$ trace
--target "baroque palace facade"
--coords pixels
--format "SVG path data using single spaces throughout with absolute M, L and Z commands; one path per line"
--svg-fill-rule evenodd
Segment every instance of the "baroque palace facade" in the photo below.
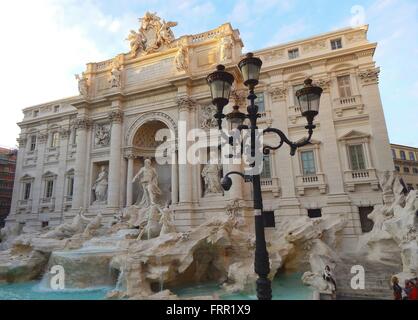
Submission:
M 24 119 L 19 124 L 21 131 L 12 206 L 6 223 L 35 228 L 54 226 L 72 218 L 82 207 L 90 217 L 100 213 L 109 219 L 118 211 L 135 203 L 142 192 L 132 180 L 147 158 L 153 158 L 157 144 L 154 134 L 163 127 L 177 132 L 179 121 L 187 121 L 187 129 L 198 128 L 205 130 L 215 127 L 209 89 L 205 77 L 221 63 L 239 79 L 237 64 L 243 56 L 243 43 L 238 32 L 228 23 L 208 32 L 174 38 L 172 30 L 176 23 L 165 21 L 148 12 L 141 20 L 140 28 L 129 35 L 131 51 L 107 61 L 87 64 L 85 72 L 78 76 L 80 95 L 23 109 Z M 379 70 L 372 59 L 377 45 L 367 40 L 367 26 L 336 31 L 254 52 L 263 62 L 260 84 L 257 88 L 257 103 L 261 110 L 260 128 L 271 126 L 282 129 L 294 142 L 305 135 L 305 119 L 300 114 L 294 95 L 308 76 L 324 89 L 312 143 L 297 151 L 293 158 L 285 148 L 272 152 L 264 161 L 262 183 L 265 211 L 275 214 L 277 224 L 282 216 L 307 215 L 313 218 L 323 215 L 345 214 L 349 222 L 344 231 L 347 239 L 355 239 L 369 229 L 367 215 L 373 206 L 383 202 L 379 185 L 379 172 L 394 169 L 378 85 Z M 207 217 L 233 207 L 252 222 L 251 193 L 249 185 L 237 179 L 230 191 L 223 193 L 208 189 L 202 176 L 203 164 L 177 164 L 179 150 L 172 153 L 173 165 L 156 165 L 164 201 L 171 204 L 179 231 L 203 223 Z M 239 82 L 235 87 L 229 107 L 238 102 L 243 112 L 246 101 L 244 86 Z M 99 184 L 102 193 L 95 192 Z

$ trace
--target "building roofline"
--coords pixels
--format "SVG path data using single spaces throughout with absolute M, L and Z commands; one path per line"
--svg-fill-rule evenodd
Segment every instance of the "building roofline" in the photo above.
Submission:
M 65 103 L 71 104 L 72 103 L 81 100 L 83 100 L 83 97 L 79 95 L 75 96 L 72 96 L 60 99 L 49 101 L 42 103 L 37 104 L 32 106 L 26 107 L 21 110 L 24 112 L 33 109 L 43 107 L 47 105 L 51 105 Z
M 263 49 L 256 50 L 252 51 L 256 54 L 271 50 L 287 47 L 298 44 L 306 42 L 310 42 L 319 39 L 323 38 L 327 38 L 332 35 L 336 35 L 343 34 L 350 32 L 350 31 L 365 30 L 366 34 L 368 32 L 369 26 L 370 25 L 366 24 L 356 27 L 347 27 L 323 33 L 300 39 L 288 42 L 263 48 Z
M 400 147 L 404 148 L 415 149 L 417 151 L 418 151 L 418 147 L 409 146 L 401 144 L 390 143 L 391 148 L 392 146 L 395 147 Z

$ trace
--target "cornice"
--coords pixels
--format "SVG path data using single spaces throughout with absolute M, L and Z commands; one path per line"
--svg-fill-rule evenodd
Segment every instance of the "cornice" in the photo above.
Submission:
M 362 52 L 375 49 L 377 45 L 376 43 L 368 43 L 368 44 L 351 48 L 342 49 L 337 52 L 333 51 L 311 57 L 302 58 L 281 63 L 274 64 L 266 67 L 263 67 L 261 71 L 262 74 L 266 73 L 271 74 L 281 74 L 287 69 L 294 68 L 299 66 L 308 65 L 312 65 L 316 63 L 321 63 L 325 62 L 327 65 L 329 60 L 341 58 L 349 56 L 352 54 L 354 59 L 356 58 L 355 55 Z

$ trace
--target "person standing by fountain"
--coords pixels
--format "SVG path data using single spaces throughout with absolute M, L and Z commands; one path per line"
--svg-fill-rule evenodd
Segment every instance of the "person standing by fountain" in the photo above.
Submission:
M 157 196 L 161 195 L 161 191 L 158 185 L 158 176 L 156 170 L 152 167 L 150 158 L 144 161 L 144 167 L 141 168 L 132 181 L 134 184 L 142 174 L 143 176 L 139 183 L 142 185 L 143 191 L 142 199 L 139 202 L 139 196 L 138 198 L 137 205 L 140 207 L 147 208 L 152 205 L 157 204 Z
M 402 288 L 399 284 L 399 280 L 395 275 L 392 279 L 392 286 L 394 298 L 394 300 L 402 300 L 402 293 L 403 289 Z

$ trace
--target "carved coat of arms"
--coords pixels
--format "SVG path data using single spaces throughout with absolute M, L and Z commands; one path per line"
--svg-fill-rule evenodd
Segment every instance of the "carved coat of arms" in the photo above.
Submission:
M 130 43 L 131 51 L 131 55 L 134 59 L 139 53 L 147 54 L 155 52 L 166 46 L 171 44 L 175 39 L 174 35 L 171 28 L 177 25 L 177 22 L 166 21 L 157 16 L 156 13 L 147 12 L 144 17 L 140 19 L 141 25 L 137 33 L 132 29 L 127 39 Z

